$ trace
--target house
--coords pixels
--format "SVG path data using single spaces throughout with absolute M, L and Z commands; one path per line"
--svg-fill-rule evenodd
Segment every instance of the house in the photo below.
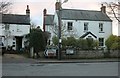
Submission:
M 10 47 L 14 50 L 20 50 L 20 49 L 25 47 L 24 42 L 26 41 L 25 34 L 26 36 L 29 32 L 30 34 L 30 10 L 28 5 L 27 4 L 26 15 L 11 14 L 0 14 L 1 17 L 2 15 L 2 22 L 0 24 L 0 32 L 1 30 L 0 35 L 0 39 L 2 42 L 2 43 L 6 48 L 6 50 L 9 46 Z
M 47 14 L 47 10 L 45 9 L 44 8 L 43 15 L 44 13 L 43 20 L 44 20 L 43 23 L 43 30 L 44 32 L 48 32 L 49 33 L 51 37 L 49 39 L 47 43 L 48 43 L 49 46 L 52 42 L 52 38 L 54 35 L 53 31 L 54 32 L 53 28 L 54 30 L 54 23 L 53 25 L 54 15 L 50 14 Z
M 112 34 L 112 20 L 107 16 L 106 11 L 106 7 L 102 5 L 101 10 L 101 11 L 86 10 L 70 9 L 61 9 L 61 22 L 62 24 L 61 31 L 62 29 L 61 33 L 62 37 L 66 37 L 65 38 L 72 36 L 78 39 L 78 38 L 82 38 L 84 39 L 89 38 L 93 38 L 94 40 L 98 40 L 99 42 L 99 46 L 101 47 L 105 47 L 105 42 L 108 37 Z M 50 28 L 52 28 L 52 32 L 50 29 L 51 34 L 57 35 L 53 33 L 56 32 L 54 31 L 58 32 L 58 14 L 59 6 L 59 2 L 56 2 L 55 8 L 56 6 L 56 11 L 54 15 L 54 19 L 51 25 L 49 25 L 49 29 Z M 45 27 L 47 27 L 48 26 L 46 23 Z M 48 29 L 46 30 L 44 31 L 46 31 L 50 30 Z M 51 37 L 53 37 L 52 35 Z

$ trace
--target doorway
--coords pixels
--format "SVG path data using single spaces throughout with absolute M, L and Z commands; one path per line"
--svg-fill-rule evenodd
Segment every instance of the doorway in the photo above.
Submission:
M 20 37 L 16 36 L 15 39 L 16 37 L 16 50 L 19 51 L 20 51 L 20 50 L 22 47 L 22 38 L 24 37 Z

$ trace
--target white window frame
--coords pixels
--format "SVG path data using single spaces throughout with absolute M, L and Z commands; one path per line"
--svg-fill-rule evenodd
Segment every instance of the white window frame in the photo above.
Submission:
M 103 32 L 104 28 L 103 30 L 103 23 L 99 23 L 99 32 Z
M 68 31 L 72 31 L 73 29 L 73 22 L 67 22 L 67 29 Z
M 104 46 L 104 38 L 99 38 L 99 45 L 100 47 Z M 103 40 L 100 40 L 101 39 Z
M 88 22 L 84 22 L 84 32 L 88 31 L 88 27 L 89 23 Z

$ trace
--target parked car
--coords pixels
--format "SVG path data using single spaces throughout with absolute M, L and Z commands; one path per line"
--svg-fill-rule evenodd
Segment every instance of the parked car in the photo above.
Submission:
M 45 51 L 44 52 L 44 56 L 48 58 L 49 57 L 57 57 L 57 48 L 55 47 L 47 47 Z

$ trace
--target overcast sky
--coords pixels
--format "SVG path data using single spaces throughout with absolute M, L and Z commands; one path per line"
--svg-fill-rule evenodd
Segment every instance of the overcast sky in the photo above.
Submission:
M 26 6 L 29 5 L 31 13 L 31 18 L 32 22 L 36 24 L 37 25 L 42 26 L 43 10 L 45 8 L 46 8 L 48 13 L 50 14 L 54 14 L 55 6 L 55 4 L 56 0 L 10 0 L 8 1 L 12 1 L 13 4 L 11 8 L 11 13 L 18 14 L 25 14 Z M 103 2 L 109 2 L 118 1 L 116 0 L 68 0 L 68 2 L 63 4 L 62 7 L 65 8 L 73 8 L 77 9 L 92 10 L 100 10 L 101 4 Z M 65 0 L 61 0 L 63 1 Z
M 11 2 L 14 4 L 9 8 L 11 8 L 10 10 L 12 14 L 26 14 L 26 6 L 29 5 L 30 9 L 31 20 L 33 24 L 34 23 L 36 25 L 41 27 L 42 30 L 43 22 L 43 9 L 45 8 L 47 9 L 47 13 L 50 14 L 54 14 L 55 10 L 55 2 L 58 0 L 6 0 Z M 75 9 L 90 10 L 96 10 L 100 11 L 101 5 L 101 3 L 106 2 L 116 2 L 119 0 L 68 0 L 68 2 L 63 4 L 62 7 L 62 8 Z M 115 31 L 117 30 L 117 27 L 114 26 L 113 29 L 114 27 L 113 32 L 113 34 L 117 34 L 119 32 Z M 61 0 L 62 2 L 65 0 Z

